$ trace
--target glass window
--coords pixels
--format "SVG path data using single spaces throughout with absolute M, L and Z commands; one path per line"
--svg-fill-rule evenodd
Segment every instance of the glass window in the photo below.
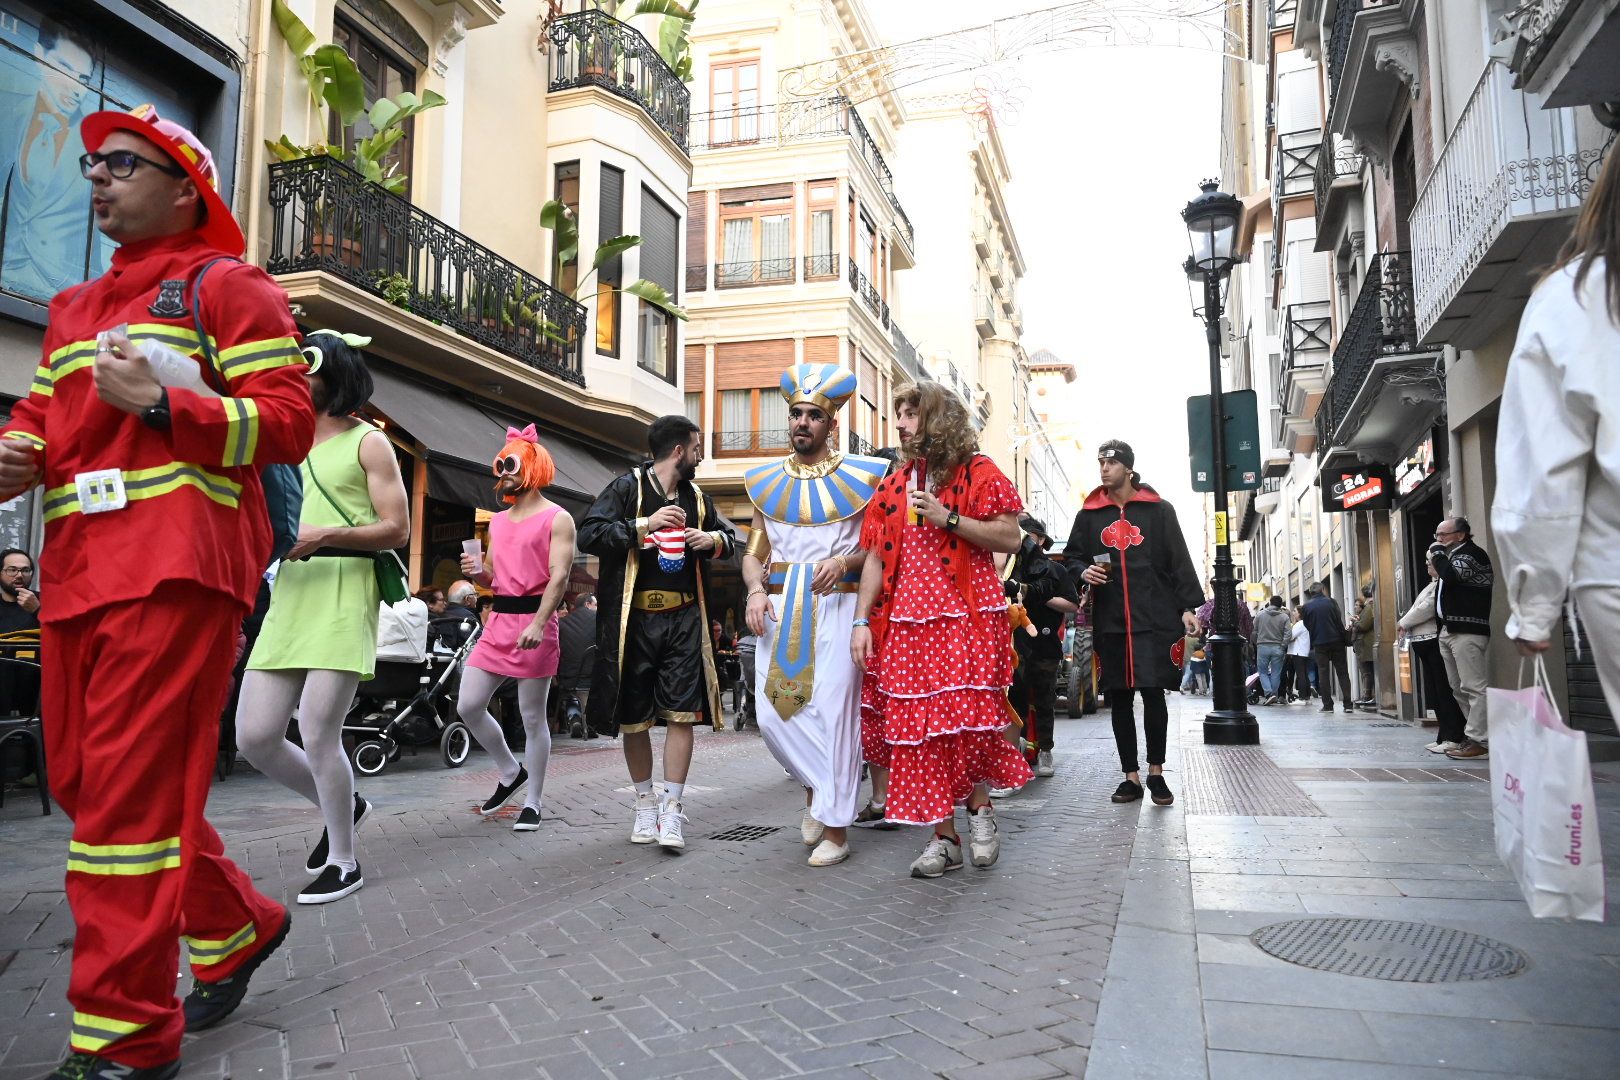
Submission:
M 688 419 L 702 427 L 704 426 L 702 414 L 703 392 L 686 392 L 684 411 Z
M 675 320 L 665 312 L 641 299 L 640 304 L 640 338 L 638 350 L 638 364 L 641 368 L 673 383 L 675 375 L 675 353 L 676 343 Z
M 713 145 L 757 142 L 760 136 L 759 79 L 759 60 L 753 59 L 715 64 L 711 72 L 711 128 L 709 141 Z
M 759 391 L 760 401 L 760 430 L 764 433 L 768 433 L 773 441 L 770 445 L 785 445 L 787 441 L 786 434 L 789 426 L 787 401 L 775 386 Z
M 726 437 L 754 431 L 752 409 L 753 390 L 722 390 L 720 404 L 720 423 L 721 431 Z
M 339 13 L 334 18 L 333 42 L 345 50 L 354 61 L 364 86 L 364 99 L 367 111 L 380 98 L 396 98 L 399 94 L 414 90 L 416 74 L 414 68 L 395 58 L 384 46 Z M 343 127 L 335 112 L 330 119 L 329 142 L 342 147 L 346 155 L 361 140 L 375 133 L 364 112 L 349 127 Z M 414 122 L 413 118 L 403 123 L 404 136 L 389 152 L 382 163 L 385 176 L 393 169 L 408 175 L 411 169 Z M 404 194 L 409 195 L 408 185 Z
M 578 161 L 557 163 L 554 172 L 554 198 L 568 208 L 577 223 L 580 197 L 580 166 Z M 554 286 L 572 298 L 578 285 L 578 262 L 577 257 L 562 264 Z
M 789 281 L 793 279 L 792 201 L 789 197 L 726 205 L 721 225 L 722 261 L 717 270 L 717 283 L 721 285 Z

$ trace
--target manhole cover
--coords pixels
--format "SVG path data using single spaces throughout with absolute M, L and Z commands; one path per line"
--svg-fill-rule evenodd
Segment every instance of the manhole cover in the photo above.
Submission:
M 780 830 L 780 827 L 771 827 L 755 825 L 742 824 L 735 825 L 710 836 L 709 839 L 719 841 L 744 842 L 762 839 Z
M 1271 956 L 1312 969 L 1391 981 L 1427 983 L 1469 981 L 1512 976 L 1524 969 L 1528 957 L 1512 947 L 1475 934 L 1430 924 L 1377 919 L 1321 918 L 1289 921 L 1265 926 L 1251 934 L 1252 942 Z

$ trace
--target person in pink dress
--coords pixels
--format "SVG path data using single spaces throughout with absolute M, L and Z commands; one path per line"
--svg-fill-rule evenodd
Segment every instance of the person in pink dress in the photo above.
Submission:
M 542 494 L 555 478 L 555 465 L 530 424 L 523 429 L 507 428 L 508 441 L 493 463 L 497 492 L 512 506 L 491 518 L 489 548 L 481 561 L 464 553 L 461 570 L 470 580 L 494 590 L 493 610 L 462 672 L 457 708 L 460 717 L 500 770 L 500 782 L 479 810 L 485 816 L 495 814 L 527 786 L 525 804 L 512 828 L 520 833 L 539 829 L 544 781 L 551 745 L 547 713 L 548 690 L 561 661 L 557 611 L 566 590 L 575 551 L 575 526 L 571 517 Z M 518 680 L 518 700 L 526 737 L 525 760 L 520 763 L 506 744 L 503 730 L 487 710 L 492 696 L 509 678 Z
M 863 567 L 851 645 L 855 665 L 866 669 L 862 692 L 862 745 L 867 761 L 890 769 L 886 819 L 897 822 L 934 825 L 934 834 L 910 869 L 913 877 L 933 878 L 965 865 L 954 819 L 956 803 L 968 806 L 972 862 L 982 870 L 998 861 L 1000 842 L 988 788 L 1018 789 L 1033 777 L 1026 761 L 1002 733 L 1013 719 L 1004 694 L 1012 682 L 1013 662 L 1007 604 L 993 554 L 1017 552 L 1022 536 L 1017 517 L 1023 506 L 1014 486 L 988 457 L 978 453 L 977 436 L 961 399 L 940 384 L 925 380 L 895 391 L 896 426 L 902 437 L 900 463 L 868 504 L 859 547 L 875 554 Z

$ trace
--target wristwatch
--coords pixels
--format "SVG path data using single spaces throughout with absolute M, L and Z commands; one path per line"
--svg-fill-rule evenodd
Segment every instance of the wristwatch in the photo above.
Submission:
M 953 532 L 958 528 L 961 519 L 958 511 L 953 510 L 948 516 L 944 525 L 945 532 Z
M 144 409 L 139 413 L 141 421 L 149 427 L 161 431 L 168 431 L 171 427 L 172 419 L 167 388 L 163 386 L 160 390 L 160 398 L 155 404 Z

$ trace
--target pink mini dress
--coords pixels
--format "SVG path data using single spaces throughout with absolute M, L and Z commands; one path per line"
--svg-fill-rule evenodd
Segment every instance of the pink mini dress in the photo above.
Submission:
M 554 505 L 519 521 L 513 521 L 508 510 L 495 514 L 490 523 L 490 545 L 494 558 L 493 588 L 497 597 L 539 597 L 550 581 L 549 559 L 553 521 L 562 508 Z M 558 619 L 554 614 L 547 623 L 540 645 L 532 650 L 518 649 L 520 632 L 533 621 L 533 613 L 492 612 L 467 664 L 490 673 L 524 679 L 549 677 L 557 674 L 560 657 Z

